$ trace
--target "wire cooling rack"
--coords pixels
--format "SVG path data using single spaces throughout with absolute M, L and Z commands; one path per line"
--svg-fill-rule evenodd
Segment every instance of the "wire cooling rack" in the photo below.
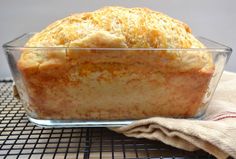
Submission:
M 117 159 L 121 158 L 132 159 L 136 158 L 143 159 L 159 158 L 166 159 L 184 159 L 182 158 L 191 159 L 202 159 L 204 158 L 213 159 L 214 157 L 202 151 L 190 152 L 185 151 L 174 148 L 157 141 L 151 141 L 143 139 L 128 138 L 120 134 L 115 133 L 105 128 L 44 128 L 38 127 L 29 122 L 25 113 L 22 107 L 22 103 L 17 99 L 12 97 L 12 81 L 8 80 L 0 80 L 0 159 L 4 158 L 9 159 L 21 158 L 24 159 L 28 158 L 39 159 L 45 158 L 50 159 L 56 158 L 57 159 L 73 159 L 77 158 L 81 159 L 98 158 L 105 158 L 109 159 L 113 158 Z

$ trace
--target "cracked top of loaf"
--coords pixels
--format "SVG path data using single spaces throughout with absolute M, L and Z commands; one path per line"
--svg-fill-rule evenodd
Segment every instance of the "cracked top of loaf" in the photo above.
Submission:
M 56 21 L 30 39 L 26 46 L 41 47 L 55 46 L 78 47 L 88 48 L 95 47 L 103 47 L 133 48 L 202 48 L 204 47 L 199 41 L 194 38 L 188 25 L 182 22 L 172 18 L 162 13 L 145 8 L 134 8 L 112 7 L 106 7 L 93 12 L 89 12 L 74 14 L 61 20 Z
M 25 47 L 68 47 L 91 48 L 205 48 L 205 46 L 192 35 L 191 30 L 188 25 L 178 20 L 172 18 L 162 13 L 145 8 L 130 8 L 116 7 L 105 7 L 93 12 L 78 13 L 57 21 L 53 23 L 38 33 L 37 33 L 26 43 Z M 212 67 L 212 58 L 210 54 L 205 51 L 163 51 L 162 56 L 166 57 L 168 62 L 168 68 L 178 69 L 183 71 L 193 69 L 208 69 Z M 66 59 L 72 55 L 65 51 L 50 52 L 47 55 L 37 51 L 28 50 L 24 51 L 20 59 L 20 66 L 25 68 L 34 67 L 39 68 L 41 64 L 42 66 L 52 63 L 62 63 L 66 61 Z

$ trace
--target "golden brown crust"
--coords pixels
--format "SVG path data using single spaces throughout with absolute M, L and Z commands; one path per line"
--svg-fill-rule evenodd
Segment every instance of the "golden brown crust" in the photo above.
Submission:
M 33 36 L 26 44 L 27 47 L 72 47 L 89 48 L 130 48 L 204 48 L 204 45 L 200 42 L 192 35 L 189 27 L 185 24 L 164 14 L 144 8 L 131 8 L 131 9 L 119 7 L 106 7 L 93 12 L 75 14 L 55 22 L 39 33 Z M 163 51 L 168 61 L 168 69 L 183 71 L 194 69 L 208 69 L 212 67 L 212 59 L 210 55 L 203 51 Z M 67 58 L 73 58 L 71 53 L 64 50 L 61 50 L 56 53 L 43 53 L 39 51 L 25 51 L 20 60 L 21 67 L 26 68 L 34 68 L 33 72 L 40 70 L 41 65 L 50 67 L 50 64 L 61 63 L 65 62 Z
M 155 50 L 144 51 L 140 50 L 80 50 L 75 48 L 166 48 L 204 48 L 204 45 L 193 36 L 189 27 L 184 23 L 169 17 L 167 15 L 144 8 L 138 8 L 106 7 L 96 11 L 84 13 L 76 14 L 55 22 L 42 31 L 31 38 L 26 45 L 28 47 L 67 47 L 67 49 L 63 48 L 40 49 L 28 48 L 22 54 L 18 62 L 18 67 L 22 74 L 29 98 L 27 102 L 40 118 L 72 119 L 125 119 L 128 117 L 135 119 L 159 115 L 165 116 L 186 117 L 194 116 L 202 105 L 202 100 L 205 94 L 214 69 L 211 55 L 209 52 L 197 50 L 165 50 L 161 51 Z
M 69 46 L 84 47 L 104 47 L 109 40 L 92 38 L 98 34 L 108 38 L 112 36 L 114 39 L 118 39 L 117 46 L 111 46 L 114 47 L 143 48 L 201 48 L 205 47 L 192 36 L 189 26 L 160 12 L 156 12 L 146 8 L 136 8 L 106 7 L 96 11 L 77 14 L 72 15 L 61 20 L 56 21 L 41 32 L 35 35 L 25 46 L 64 46 L 71 47 Z M 89 39 L 90 39 L 89 43 L 83 43 L 84 39 Z M 90 45 L 91 41 L 94 45 Z M 122 41 L 122 45 L 118 44 Z

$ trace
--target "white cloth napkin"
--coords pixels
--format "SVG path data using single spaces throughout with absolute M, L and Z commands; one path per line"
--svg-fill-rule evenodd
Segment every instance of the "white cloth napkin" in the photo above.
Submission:
M 230 156 L 236 158 L 236 74 L 228 72 L 224 72 L 222 78 L 220 82 L 213 98 L 208 108 L 206 113 L 202 119 L 175 119 L 171 118 L 155 117 L 136 121 L 129 125 L 118 128 L 112 128 L 112 130 L 130 137 L 143 138 L 161 141 L 166 144 L 182 149 L 189 151 L 193 151 L 201 149 L 211 154 L 220 159 L 224 159 Z

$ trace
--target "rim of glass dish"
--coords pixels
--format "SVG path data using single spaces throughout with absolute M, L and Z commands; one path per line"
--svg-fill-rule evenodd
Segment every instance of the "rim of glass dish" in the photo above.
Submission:
M 10 44 L 14 42 L 14 41 L 19 40 L 22 38 L 23 38 L 28 35 L 33 35 L 37 33 L 38 32 L 31 32 L 27 33 L 22 34 L 24 35 L 19 36 L 8 42 L 7 42 L 1 46 L 5 49 L 66 49 L 85 50 L 98 50 L 103 51 L 101 50 L 108 51 L 130 51 L 128 50 L 133 51 L 185 51 L 183 50 L 190 51 L 208 51 L 227 52 L 232 53 L 232 48 L 220 43 L 209 39 L 202 36 L 197 36 L 196 35 L 197 39 L 201 39 L 209 42 L 218 46 L 220 47 L 216 47 L 198 48 L 89 48 L 71 47 L 60 46 L 44 47 L 34 47 L 16 46 Z

